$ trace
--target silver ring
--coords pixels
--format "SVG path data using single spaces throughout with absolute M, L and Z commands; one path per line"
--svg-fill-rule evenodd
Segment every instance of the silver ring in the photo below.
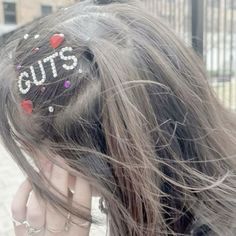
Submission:
M 52 233 L 56 233 L 55 234 L 64 232 L 66 230 L 64 228 L 61 230 L 54 229 L 50 227 L 46 227 L 46 230 Z
M 90 226 L 90 222 L 87 221 L 83 223 L 79 223 L 78 226 L 85 228 L 88 228 Z
M 71 215 L 72 214 L 68 213 L 67 218 L 67 220 L 65 224 L 64 231 L 67 232 L 70 230 L 71 220 Z
M 87 228 L 90 227 L 91 223 L 92 222 L 87 221 L 81 222 L 76 221 L 78 222 L 70 222 L 73 224 L 79 226 L 83 228 Z
M 23 223 L 26 227 L 28 235 L 31 236 L 32 236 L 41 232 L 44 228 L 44 227 L 39 228 L 35 228 L 31 226 L 30 225 L 28 222 L 29 221 L 24 221 Z
M 16 227 L 21 226 L 19 225 L 24 225 L 25 220 L 20 221 L 16 220 L 12 217 L 11 216 L 12 221 Z
M 58 233 L 67 232 L 70 230 L 71 219 L 71 215 L 69 212 L 67 216 L 67 221 L 65 223 L 64 228 L 59 230 L 57 229 L 55 229 L 51 227 L 46 227 L 46 230 L 52 233 L 56 233 L 54 234 Z

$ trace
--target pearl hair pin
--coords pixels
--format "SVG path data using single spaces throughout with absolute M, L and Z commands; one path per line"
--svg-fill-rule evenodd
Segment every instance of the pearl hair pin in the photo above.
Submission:
M 40 50 L 37 46 L 36 48 L 33 48 L 32 51 L 34 52 L 38 52 Z
M 25 40 L 29 38 L 29 34 L 25 34 L 24 37 Z
M 19 64 L 16 66 L 17 71 L 18 70 L 20 70 L 22 66 Z
M 50 113 L 53 113 L 54 112 L 54 108 L 55 107 L 51 106 L 48 108 Z
M 43 93 L 45 92 L 46 88 L 44 85 L 43 88 L 42 86 L 40 91 Z

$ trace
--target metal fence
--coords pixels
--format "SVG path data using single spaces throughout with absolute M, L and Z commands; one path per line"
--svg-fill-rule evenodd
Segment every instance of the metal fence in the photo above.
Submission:
M 196 51 L 202 56 L 209 74 L 209 80 L 217 95 L 225 106 L 233 110 L 236 110 L 236 0 L 143 0 L 147 8 L 154 14 L 161 17 L 169 23 L 186 43 L 193 46 Z

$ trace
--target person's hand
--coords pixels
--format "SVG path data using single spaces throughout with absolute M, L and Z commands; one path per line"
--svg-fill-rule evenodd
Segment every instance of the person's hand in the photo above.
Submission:
M 29 181 L 25 180 L 21 185 L 15 195 L 12 202 L 12 207 L 11 207 L 13 223 L 14 223 L 15 236 L 85 236 L 89 235 L 90 227 L 90 223 L 80 220 L 79 222 L 71 218 L 69 213 L 67 218 L 53 208 L 49 203 L 45 203 L 40 197 L 35 194 Z M 54 165 L 48 163 L 44 169 L 45 174 L 50 181 L 59 191 L 65 195 L 68 193 L 68 185 L 74 185 L 73 196 L 72 201 L 85 207 L 90 211 L 91 207 L 92 192 L 88 182 L 78 177 L 73 179 L 66 171 L 58 166 Z M 76 221 L 76 224 L 72 223 Z

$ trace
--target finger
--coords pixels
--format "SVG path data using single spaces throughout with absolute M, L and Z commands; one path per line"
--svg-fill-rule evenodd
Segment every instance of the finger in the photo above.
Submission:
M 76 180 L 75 186 L 75 190 L 73 198 L 73 203 L 74 201 L 76 205 L 82 206 L 82 210 L 87 214 L 90 215 L 91 213 L 92 190 L 91 187 L 87 181 L 83 179 L 78 177 Z M 80 219 L 72 219 L 73 223 L 72 222 L 71 227 L 68 234 L 70 236 L 78 235 L 83 236 L 87 236 L 89 235 L 90 227 L 90 223 L 84 220 Z
M 69 174 L 68 181 L 68 187 L 71 192 L 74 193 L 74 189 L 76 180 L 76 177 Z
M 11 206 L 12 218 L 17 221 L 20 222 L 24 222 L 26 219 L 26 205 L 28 200 L 29 194 L 32 189 L 32 187 L 27 178 L 20 186 L 14 196 Z M 17 236 L 21 236 L 26 234 L 26 229 L 24 225 L 19 225 L 14 222 L 14 226 L 15 234 Z
M 61 231 L 63 230 L 66 222 L 66 218 L 61 213 L 56 210 L 49 204 L 47 204 L 46 211 L 46 231 L 45 236 L 47 236 L 56 235 L 51 232 L 52 230 Z M 65 196 L 67 196 L 68 184 L 68 172 L 56 165 L 53 165 L 52 169 L 51 178 L 50 180 L 52 185 L 61 193 Z M 60 197 L 61 197 L 55 190 L 51 190 Z
M 42 163 L 44 164 L 41 163 L 39 167 L 40 167 L 40 174 L 48 180 L 50 180 L 51 175 L 52 173 L 52 169 L 53 165 L 52 162 L 48 161 L 46 162 Z
M 44 200 L 32 190 L 29 195 L 29 197 L 27 203 L 27 207 L 26 220 L 27 218 L 26 229 L 28 226 L 28 228 L 36 230 L 36 234 L 39 236 L 43 236 L 45 232 L 44 228 L 46 220 L 46 204 Z M 42 174 L 46 179 L 50 180 L 51 173 L 52 167 L 52 163 L 50 162 L 45 162 L 41 169 L 40 170 L 40 174 Z
M 30 226 L 31 227 L 37 230 L 43 229 L 45 224 L 45 218 L 46 208 L 45 203 L 39 196 L 38 197 L 34 191 L 31 191 L 27 204 L 27 221 Z M 37 233 L 38 236 L 43 235 L 43 230 L 39 233 Z
M 52 165 L 52 162 L 42 154 L 40 152 L 37 156 L 38 158 L 36 159 L 37 163 L 37 167 L 38 166 L 40 171 L 45 169 L 48 166 Z

